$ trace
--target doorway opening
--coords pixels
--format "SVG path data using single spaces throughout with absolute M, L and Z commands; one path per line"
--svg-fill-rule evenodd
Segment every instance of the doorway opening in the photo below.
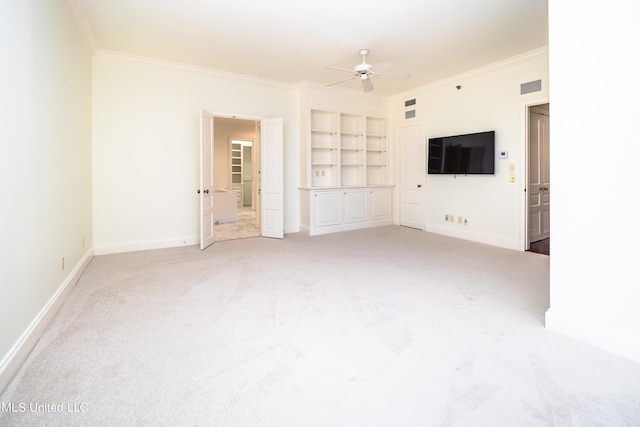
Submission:
M 532 105 L 527 108 L 527 184 L 526 192 L 527 198 L 527 219 L 526 250 L 533 252 L 550 255 L 550 194 L 551 190 L 549 166 L 550 160 L 550 138 L 549 125 L 550 117 L 549 102 L 544 104 Z
M 259 119 L 249 118 L 236 120 L 236 116 L 217 116 L 213 113 L 202 109 L 200 113 L 200 136 L 199 140 L 200 166 L 200 187 L 197 191 L 199 199 L 200 249 L 204 250 L 216 241 L 215 231 L 216 223 L 221 223 L 221 208 L 216 202 L 223 198 L 232 199 L 226 206 L 236 210 L 235 219 L 232 212 L 228 222 L 237 222 L 237 194 L 232 191 L 230 139 L 253 140 L 253 166 L 252 195 L 257 225 L 260 230 L 260 236 L 280 239 L 284 238 L 284 174 L 283 161 L 284 157 L 283 118 L 279 117 Z M 237 131 L 236 125 L 246 123 L 253 137 L 231 137 L 231 130 Z M 223 152 L 216 154 L 216 147 Z
M 257 156 L 259 152 L 259 121 L 232 118 L 214 117 L 214 186 L 215 190 L 214 197 L 215 241 L 222 241 L 261 236 L 260 221 L 260 212 L 257 208 L 258 183 L 256 178 L 259 169 L 259 160 Z

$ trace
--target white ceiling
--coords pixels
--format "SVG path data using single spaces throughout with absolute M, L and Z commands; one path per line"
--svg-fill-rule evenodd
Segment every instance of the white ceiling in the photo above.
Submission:
M 297 0 L 227 0 L 67 0 L 81 12 L 98 49 L 110 50 L 291 83 L 307 80 L 326 84 L 350 77 L 345 73 L 327 69 L 328 66 L 351 69 L 361 61 L 359 49 L 370 49 L 367 63 L 374 64 L 386 60 L 392 61 L 393 66 L 383 71 L 391 73 L 411 73 L 410 81 L 375 80 L 375 93 L 384 96 L 400 92 L 539 48 L 547 46 L 547 0 L 383 0 L 358 1 L 324 0 L 307 1 Z M 354 80 L 340 85 L 360 89 L 360 83 Z

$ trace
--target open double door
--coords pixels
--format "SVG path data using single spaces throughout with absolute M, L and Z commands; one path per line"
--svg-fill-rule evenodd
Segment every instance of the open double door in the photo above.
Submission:
M 258 173 L 258 197 L 257 208 L 260 213 L 261 236 L 283 239 L 283 118 L 260 119 L 259 145 L 259 153 L 260 165 Z M 200 117 L 200 176 L 199 199 L 200 235 L 200 248 L 204 249 L 214 243 L 215 239 L 214 200 L 214 119 L 215 115 L 202 109 Z

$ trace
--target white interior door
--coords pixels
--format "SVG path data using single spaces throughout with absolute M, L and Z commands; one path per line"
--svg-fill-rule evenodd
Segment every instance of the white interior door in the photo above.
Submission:
M 550 184 L 549 161 L 549 127 L 548 104 L 545 106 L 531 107 L 529 117 L 529 180 L 527 193 L 529 198 L 529 243 L 538 241 L 550 237 Z
M 399 183 L 400 225 L 424 230 L 426 208 L 425 195 L 426 170 L 425 163 L 425 132 L 423 124 L 399 128 L 398 134 L 399 168 Z
M 255 177 L 253 185 L 254 205 L 254 209 L 256 213 L 256 226 L 261 229 L 262 200 L 261 193 L 261 166 L 262 168 L 261 159 L 260 127 L 260 121 L 255 121 L 255 130 L 256 140 L 254 146 L 254 160 L 253 164 L 254 170 L 254 177 Z
M 214 225 L 214 208 L 213 204 L 214 182 L 214 115 L 201 109 L 200 122 L 200 185 L 198 190 L 200 202 L 200 248 L 204 249 L 212 244 L 215 240 L 214 235 L 215 230 Z
M 261 233 L 263 237 L 284 238 L 283 227 L 283 123 L 282 118 L 262 119 L 260 127 L 260 150 L 261 172 L 259 176 L 261 188 Z

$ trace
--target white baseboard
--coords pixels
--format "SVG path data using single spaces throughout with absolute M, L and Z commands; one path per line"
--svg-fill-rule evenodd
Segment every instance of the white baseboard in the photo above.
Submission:
M 299 233 L 301 230 L 300 225 L 285 225 L 284 228 L 284 234 Z
M 630 359 L 640 363 L 640 337 L 634 337 L 609 328 L 603 327 L 592 322 L 570 315 L 562 313 L 549 309 L 545 315 L 545 326 L 549 329 L 580 340 L 608 351 Z
M 13 346 L 0 362 L 0 393 L 5 390 L 9 383 L 26 359 L 55 315 L 63 304 L 94 256 L 94 249 L 92 248 L 87 251 L 54 294 L 45 305 Z
M 492 234 L 473 231 L 466 228 L 462 228 L 456 224 L 449 226 L 426 224 L 425 231 L 433 233 L 475 242 L 516 250 L 522 250 L 521 243 L 514 240 Z
M 158 240 L 138 241 L 114 243 L 98 244 L 95 245 L 95 255 L 104 255 L 149 250 L 170 248 L 184 246 L 200 245 L 200 236 L 189 236 L 187 237 L 163 240 Z M 299 227 L 284 228 L 284 234 L 295 233 L 300 231 Z
M 160 249 L 183 246 L 200 245 L 200 240 L 199 236 L 190 236 L 188 237 L 162 240 L 137 241 L 116 243 L 98 244 L 95 245 L 95 255 L 102 255 L 132 252 L 147 250 Z

